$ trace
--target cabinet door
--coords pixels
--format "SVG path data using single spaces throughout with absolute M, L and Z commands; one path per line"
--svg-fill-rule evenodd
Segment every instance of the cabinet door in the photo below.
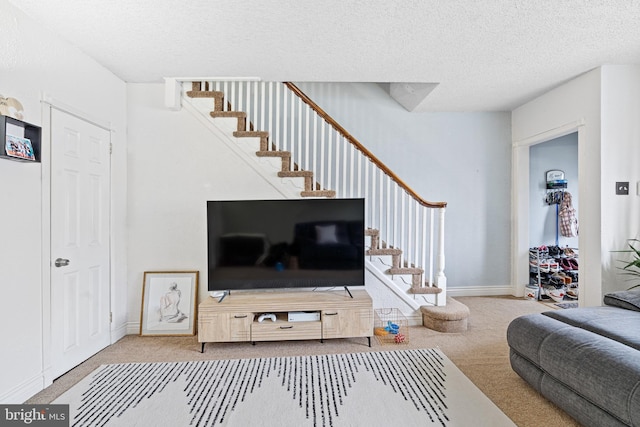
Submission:
M 322 312 L 323 339 L 338 338 L 355 337 L 372 336 L 373 332 L 373 313 L 372 309 L 361 308 L 363 309 L 344 309 L 326 310 Z
M 198 338 L 199 342 L 225 342 L 250 341 L 250 329 L 253 318 L 253 313 L 200 313 L 198 333 Z

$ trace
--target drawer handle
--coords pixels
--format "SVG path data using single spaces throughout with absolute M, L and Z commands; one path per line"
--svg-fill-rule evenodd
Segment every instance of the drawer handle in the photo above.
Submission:
M 280 326 L 280 329 L 291 329 L 294 327 L 292 326 Z
M 326 316 L 333 316 L 339 314 L 336 312 L 332 312 L 334 313 L 325 313 Z
M 234 318 L 245 318 L 248 316 L 246 315 L 235 315 Z

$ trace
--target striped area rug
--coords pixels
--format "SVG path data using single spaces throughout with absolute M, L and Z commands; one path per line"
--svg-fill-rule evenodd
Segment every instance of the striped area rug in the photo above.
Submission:
M 138 363 L 103 365 L 52 403 L 70 403 L 71 426 L 349 426 L 470 426 L 514 426 L 512 422 L 469 381 L 442 352 L 436 349 L 421 349 L 328 355 L 159 363 Z

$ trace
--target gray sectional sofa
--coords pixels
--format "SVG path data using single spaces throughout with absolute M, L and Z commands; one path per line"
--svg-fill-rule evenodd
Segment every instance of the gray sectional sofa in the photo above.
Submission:
M 603 306 L 557 310 L 522 316 L 512 321 L 507 329 L 507 339 L 510 349 L 511 366 L 520 376 L 539 392 L 585 426 L 640 426 L 640 291 L 624 291 L 605 295 Z

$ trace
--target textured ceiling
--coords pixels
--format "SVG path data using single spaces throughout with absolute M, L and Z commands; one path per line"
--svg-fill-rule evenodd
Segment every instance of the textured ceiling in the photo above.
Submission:
M 421 104 L 421 111 L 499 111 L 510 110 L 562 83 L 603 64 L 640 64 L 640 2 L 633 0 L 440 0 L 351 0 L 102 0 L 8 0 L 14 5 L 95 59 L 126 82 L 161 82 L 163 77 L 217 76 L 252 77 L 280 81 L 438 83 Z

